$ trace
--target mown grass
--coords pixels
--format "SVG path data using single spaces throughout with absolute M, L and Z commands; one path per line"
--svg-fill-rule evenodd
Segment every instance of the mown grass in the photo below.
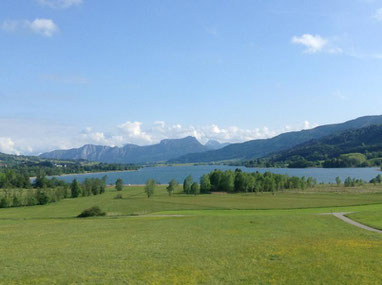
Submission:
M 50 205 L 8 209 L 0 209 L 0 284 L 77 284 L 81 283 L 102 284 L 331 284 L 377 284 L 382 278 L 382 235 L 366 231 L 347 224 L 332 216 L 317 214 L 332 211 L 382 211 L 382 204 L 353 206 L 370 203 L 381 203 L 382 195 L 375 193 L 360 194 L 356 193 L 279 193 L 275 196 L 266 194 L 226 194 L 204 195 L 195 197 L 177 194 L 169 198 L 163 186 L 157 191 L 155 196 L 149 199 L 144 196 L 142 187 L 129 187 L 121 191 L 125 199 L 113 199 L 116 193 L 112 188 L 100 196 L 64 200 Z M 80 219 L 75 218 L 81 211 L 96 204 L 109 214 L 105 217 Z M 183 217 L 160 216 L 127 216 L 134 213 L 171 214 L 183 214 Z
M 378 208 L 368 208 L 367 210 L 363 211 L 357 211 L 353 213 L 347 215 L 348 217 L 361 223 L 378 229 L 382 230 L 382 207 Z
M 143 186 L 131 186 L 125 188 L 120 192 L 115 191 L 114 188 L 110 188 L 105 193 L 101 195 L 71 199 L 65 199 L 57 203 L 41 206 L 28 207 L 5 209 L 0 209 L 0 219 L 19 218 L 25 219 L 48 218 L 66 218 L 75 217 L 85 209 L 97 205 L 107 212 L 109 216 L 121 216 L 135 214 L 145 214 L 162 211 L 193 210 L 223 210 L 246 209 L 289 209 L 323 207 L 334 207 L 358 205 L 375 204 L 382 203 L 382 187 L 378 186 L 368 187 L 362 192 L 356 189 L 350 190 L 343 187 L 337 187 L 338 192 L 333 192 L 334 187 L 330 186 L 326 187 L 319 186 L 316 192 L 308 191 L 281 192 L 274 195 L 270 193 L 254 194 L 255 193 L 241 194 L 215 194 L 194 196 L 176 193 L 170 198 L 164 186 L 159 186 L 156 190 L 154 196 L 148 199 L 144 192 Z M 123 199 L 113 199 L 118 194 L 122 194 Z

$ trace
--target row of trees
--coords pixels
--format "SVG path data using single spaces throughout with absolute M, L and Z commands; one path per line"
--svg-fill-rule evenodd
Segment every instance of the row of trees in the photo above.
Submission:
M 190 175 L 186 177 L 183 184 L 183 192 L 186 194 L 191 194 L 196 195 L 200 193 L 200 187 L 198 183 L 193 181 L 193 179 L 191 175 Z
M 239 168 L 234 171 L 228 170 L 227 171 L 215 170 L 208 174 L 204 174 L 200 179 L 200 184 L 194 181 L 191 175 L 187 176 L 184 180 L 183 185 L 183 193 L 192 195 L 205 194 L 213 192 L 226 192 L 230 193 L 253 192 L 274 192 L 286 189 L 304 189 L 314 187 L 317 183 L 315 179 L 310 177 L 308 178 L 291 177 L 287 175 L 276 174 L 269 172 L 261 173 L 257 172 L 253 173 L 242 172 Z M 152 178 L 146 181 L 144 191 L 149 199 L 154 193 L 156 183 Z M 172 179 L 166 188 L 170 196 L 174 193 L 178 186 L 178 182 L 176 180 Z M 116 182 L 116 190 L 118 186 Z
M 65 174 L 69 174 L 91 172 L 118 171 L 136 170 L 140 168 L 140 166 L 130 164 L 108 163 L 91 162 L 84 160 L 64 160 L 44 159 L 36 157 L 6 155 L 0 153 L 0 172 L 4 172 L 8 169 L 12 169 L 18 173 L 27 175 L 30 177 L 34 177 L 43 171 L 49 176 L 55 176 Z
M 103 176 L 103 178 L 102 179 L 96 178 L 89 178 L 85 179 L 82 183 L 79 183 L 75 178 L 73 181 L 70 186 L 71 190 L 71 197 L 74 198 L 81 196 L 88 196 L 101 194 L 105 192 L 107 176 Z
M 18 173 L 16 170 L 6 169 L 4 172 L 0 173 L 0 188 L 4 189 L 7 188 L 20 188 L 24 189 L 37 188 L 52 188 L 60 186 L 65 186 L 65 182 L 56 178 L 47 179 L 45 172 L 40 171 L 32 183 L 31 180 L 27 173 Z
M 34 189 L 11 189 L 13 190 L 5 189 L 0 191 L 0 208 L 16 207 L 27 206 L 42 205 L 50 203 L 56 202 L 64 198 L 70 198 L 70 191 L 69 187 L 56 187 L 58 188 Z
M 315 179 L 310 177 L 309 178 L 291 177 L 287 175 L 276 174 L 269 172 L 261 173 L 257 172 L 253 173 L 242 172 L 239 168 L 234 171 L 228 170 L 227 171 L 215 170 L 202 176 L 200 180 L 200 193 L 221 192 L 237 193 L 238 192 L 274 192 L 286 189 L 304 189 L 314 187 L 317 183 Z
M 375 185 L 377 184 L 381 184 L 382 182 L 382 175 L 380 174 L 378 174 L 375 178 L 371 179 L 370 182 L 371 183 Z
M 16 207 L 25 206 L 42 205 L 55 202 L 65 198 L 76 198 L 82 196 L 98 195 L 105 192 L 106 184 L 106 175 L 101 179 L 95 178 L 89 179 L 85 179 L 81 184 L 75 179 L 69 184 L 54 178 L 50 179 L 44 178 L 39 179 L 36 187 L 36 181 L 34 184 L 35 188 L 3 189 L 0 192 L 0 208 Z
M 30 179 L 27 173 L 19 173 L 13 170 L 7 169 L 4 172 L 0 173 L 0 188 L 31 188 L 31 184 Z
M 345 186 L 346 187 L 352 187 L 361 186 L 367 183 L 367 182 L 361 179 L 351 178 L 352 177 L 347 177 L 344 181 L 343 185 Z M 382 184 L 382 175 L 380 174 L 377 175 L 377 176 L 369 181 L 370 184 L 374 184 L 374 185 L 378 184 Z M 341 181 L 340 177 L 336 177 L 336 183 L 339 187 L 340 186 L 342 185 L 342 179 Z

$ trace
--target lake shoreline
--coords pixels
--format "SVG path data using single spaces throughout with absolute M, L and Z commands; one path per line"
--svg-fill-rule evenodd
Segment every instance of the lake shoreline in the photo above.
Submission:
M 50 178 L 57 177 L 55 178 L 69 176 L 74 175 L 78 176 L 82 175 L 97 174 L 117 173 L 124 172 L 134 172 L 140 170 L 138 169 L 134 170 L 119 170 L 101 171 L 91 172 L 73 173 L 67 173 L 59 175 L 54 175 L 48 176 L 46 177 Z M 36 176 L 32 177 L 29 178 L 32 180 L 36 179 Z
M 349 177 L 363 180 L 367 182 L 376 177 L 380 172 L 380 168 L 329 168 L 306 168 L 302 169 L 280 168 L 253 168 L 219 165 L 201 165 L 197 166 L 174 166 L 146 167 L 140 168 L 139 171 L 118 171 L 94 173 L 68 174 L 54 177 L 70 183 L 75 178 L 81 182 L 87 178 L 102 178 L 103 175 L 107 175 L 107 185 L 114 184 L 117 179 L 122 179 L 124 185 L 144 185 L 148 179 L 153 179 L 160 184 L 167 184 L 173 179 L 182 184 L 186 176 L 191 175 L 194 181 L 199 182 L 202 175 L 207 174 L 216 169 L 219 169 L 223 171 L 228 170 L 234 171 L 238 168 L 245 172 L 253 173 L 257 171 L 261 173 L 270 172 L 277 174 L 282 174 L 291 176 L 306 177 L 311 177 L 317 179 L 318 183 L 335 183 L 337 175 L 343 181 Z

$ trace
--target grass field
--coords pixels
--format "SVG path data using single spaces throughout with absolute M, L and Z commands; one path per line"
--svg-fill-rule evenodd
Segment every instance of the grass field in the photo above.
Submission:
M 382 235 L 354 227 L 330 215 L 318 215 L 329 211 L 354 212 L 350 217 L 362 222 L 382 227 L 382 188 L 372 186 L 356 189 L 325 187 L 321 186 L 313 191 L 270 194 L 218 194 L 194 196 L 179 194 L 169 197 L 163 186 L 149 199 L 145 197 L 142 187 L 127 187 L 122 191 L 123 199 L 113 199 L 117 193 L 112 187 L 103 195 L 74 199 L 67 199 L 50 205 L 18 208 L 0 209 L 0 284 L 79 284 L 83 283 L 100 284 L 329 284 L 378 284 L 382 278 Z M 109 214 L 105 217 L 81 219 L 74 218 L 84 209 L 96 205 Z M 144 216 L 135 216 L 131 214 L 152 214 Z

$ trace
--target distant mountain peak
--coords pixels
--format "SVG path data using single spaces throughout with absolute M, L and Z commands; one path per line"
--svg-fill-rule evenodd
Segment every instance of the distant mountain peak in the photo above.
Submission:
M 261 139 L 253 140 L 242 143 L 231 144 L 220 149 L 212 150 L 202 153 L 188 154 L 170 161 L 170 162 L 183 163 L 188 163 L 207 162 L 244 159 L 254 159 L 266 156 L 272 153 L 286 150 L 313 139 L 317 139 L 348 130 L 360 128 L 378 124 L 382 124 L 382 115 L 376 116 L 366 116 L 362 117 L 342 123 L 337 124 L 323 125 L 312 129 L 300 131 L 296 131 L 284 133 L 269 139 Z
M 145 146 L 140 146 L 132 144 L 127 144 L 122 147 L 118 147 L 100 146 L 88 144 L 81 147 L 68 150 L 57 150 L 39 155 L 44 158 L 65 159 L 85 159 L 90 161 L 94 161 L 116 163 L 144 163 L 163 162 L 190 153 L 195 153 L 207 151 L 209 148 L 203 145 L 194 137 L 190 136 L 180 139 L 166 139 L 157 144 Z
M 230 144 L 231 143 L 220 143 L 219 141 L 212 139 L 210 139 L 210 141 L 209 139 L 205 145 L 207 147 L 212 150 L 216 150 L 224 147 Z
M 175 143 L 178 142 L 195 142 L 200 143 L 195 137 L 191 136 L 187 136 L 187 137 L 176 139 L 164 139 L 160 141 L 160 144 L 165 144 L 175 142 Z

